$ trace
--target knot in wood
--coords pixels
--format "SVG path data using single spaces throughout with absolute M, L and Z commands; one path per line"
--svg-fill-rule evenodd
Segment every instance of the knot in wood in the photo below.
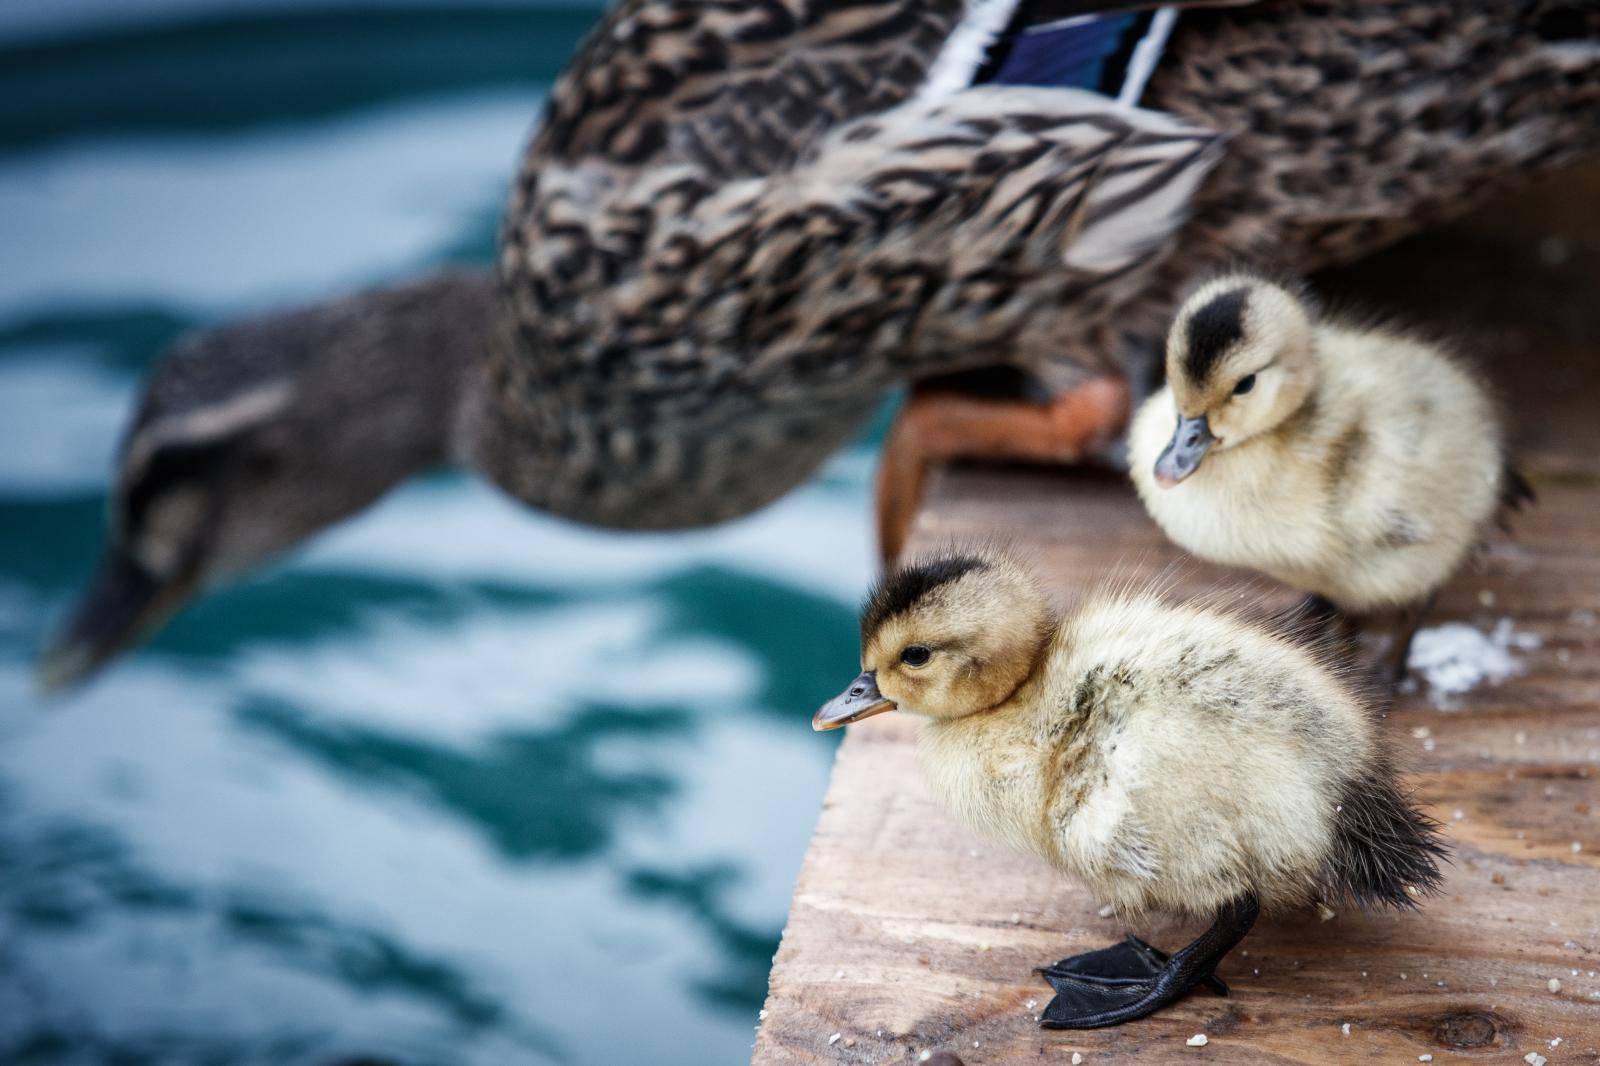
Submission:
M 1497 1033 L 1496 1019 L 1488 1013 L 1477 1011 L 1459 1011 L 1446 1014 L 1440 1018 L 1435 1031 L 1438 1040 L 1448 1046 L 1460 1048 L 1482 1047 L 1494 1043 Z

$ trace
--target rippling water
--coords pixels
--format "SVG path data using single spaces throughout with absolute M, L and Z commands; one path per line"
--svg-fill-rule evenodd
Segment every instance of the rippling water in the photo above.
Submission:
M 44 702 L 33 691 L 30 657 L 95 557 L 111 452 L 144 368 L 178 330 L 262 306 L 313 299 L 445 261 L 487 260 L 504 184 L 547 84 L 594 10 L 401 3 L 357 16 L 305 1 L 168 0 L 133 17 L 127 4 L 17 0 L 0 12 L 0 269 L 0 1062 L 327 1063 L 369 1055 L 399 1063 L 728 1062 L 746 1058 L 769 966 L 833 751 L 808 729 L 808 713 L 854 663 L 852 605 L 870 571 L 865 448 L 843 455 L 814 483 L 761 515 L 705 534 L 625 537 L 588 532 L 518 509 L 478 482 L 446 473 L 419 480 L 285 564 L 194 606 L 148 648 L 78 695 Z

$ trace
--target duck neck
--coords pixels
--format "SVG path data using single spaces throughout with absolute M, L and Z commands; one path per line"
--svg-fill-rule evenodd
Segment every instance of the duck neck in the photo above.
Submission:
M 471 374 L 462 393 L 452 440 L 453 456 L 526 504 L 568 519 L 608 528 L 646 530 L 701 526 L 741 516 L 777 499 L 811 476 L 823 462 L 859 432 L 883 398 L 874 388 L 830 398 L 723 387 L 692 370 L 672 384 L 651 379 L 651 368 L 574 366 L 543 351 L 536 331 L 521 330 L 511 308 L 497 305 L 484 365 Z
M 261 431 L 285 438 L 282 448 L 299 469 L 296 519 L 309 533 L 356 513 L 410 476 L 450 462 L 456 412 L 466 384 L 484 363 L 484 323 L 493 299 L 493 281 L 486 272 L 450 271 L 401 285 L 367 291 L 326 304 L 227 325 L 180 343 L 172 356 L 174 368 L 191 362 L 197 368 L 181 371 L 201 388 L 216 378 L 263 379 L 281 386 L 289 399 Z
M 308 519 L 324 526 L 356 513 L 414 474 L 451 463 L 473 470 L 523 502 L 566 518 L 616 528 L 677 528 L 705 524 L 745 514 L 791 490 L 857 431 L 879 399 L 871 389 L 848 401 L 782 403 L 692 378 L 671 392 L 638 380 L 611 380 L 597 367 L 566 368 L 537 349 L 507 307 L 495 276 L 486 270 L 458 270 L 239 325 L 210 335 L 215 363 L 239 353 L 246 368 L 277 368 L 304 402 L 283 418 L 285 432 L 294 434 L 316 475 L 306 491 Z

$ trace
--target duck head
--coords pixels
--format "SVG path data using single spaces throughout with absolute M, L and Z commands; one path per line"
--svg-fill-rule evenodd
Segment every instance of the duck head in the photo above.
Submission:
M 324 524 L 308 503 L 302 450 L 312 446 L 296 434 L 290 409 L 297 403 L 292 385 L 280 379 L 245 383 L 195 406 L 178 402 L 183 392 L 170 373 L 157 373 L 123 443 L 109 502 L 106 543 L 96 572 L 39 662 L 39 678 L 47 690 L 69 686 L 88 677 L 120 652 L 156 630 L 198 592 L 249 569 L 301 541 Z
M 888 573 L 872 591 L 862 612 L 862 672 L 837 696 L 817 711 L 812 722 L 816 730 L 834 729 L 880 713 L 897 709 L 940 719 L 959 718 L 995 707 L 1012 695 L 1035 670 L 1054 626 L 1045 596 L 1025 569 L 997 552 L 982 551 L 969 553 L 947 552 L 918 558 Z
M 1303 405 L 1315 382 L 1314 332 L 1310 315 L 1302 299 L 1282 286 L 1253 276 L 1232 274 L 1203 285 L 1182 305 L 1167 339 L 1166 376 L 1175 401 L 1177 422 L 1172 439 L 1155 464 L 1155 481 L 1169 488 L 1195 473 L 1207 454 L 1236 446 L 1281 424 Z
M 372 502 L 409 474 L 444 460 L 454 401 L 450 348 L 441 345 L 427 320 L 429 305 L 404 289 L 329 308 L 251 320 L 182 338 L 153 370 L 120 450 L 109 499 L 106 543 L 97 571 L 38 662 L 39 683 L 48 690 L 76 684 L 162 625 L 192 597 L 263 564 Z

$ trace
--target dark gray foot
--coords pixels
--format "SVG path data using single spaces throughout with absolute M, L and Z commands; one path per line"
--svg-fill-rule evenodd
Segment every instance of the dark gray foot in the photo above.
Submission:
M 1405 609 L 1401 614 L 1395 647 L 1388 664 L 1389 681 L 1397 688 L 1406 678 L 1408 671 L 1409 655 L 1416 633 L 1432 610 L 1437 598 L 1437 592 L 1433 592 L 1423 602 Z
M 1214 924 L 1195 941 L 1171 957 L 1132 935 L 1123 943 L 1063 960 L 1039 969 L 1056 993 L 1040 1018 L 1042 1028 L 1085 1029 L 1112 1026 L 1148 1016 L 1203 986 L 1224 997 L 1229 987 L 1215 975 L 1215 967 L 1251 928 L 1258 912 L 1257 902 L 1248 896 L 1223 908 Z
M 1036 971 L 1048 979 L 1057 978 L 1108 982 L 1149 980 L 1159 974 L 1169 963 L 1170 955 L 1131 934 L 1122 943 L 1064 959 Z M 1213 974 L 1202 982 L 1220 996 L 1229 995 L 1226 983 Z

